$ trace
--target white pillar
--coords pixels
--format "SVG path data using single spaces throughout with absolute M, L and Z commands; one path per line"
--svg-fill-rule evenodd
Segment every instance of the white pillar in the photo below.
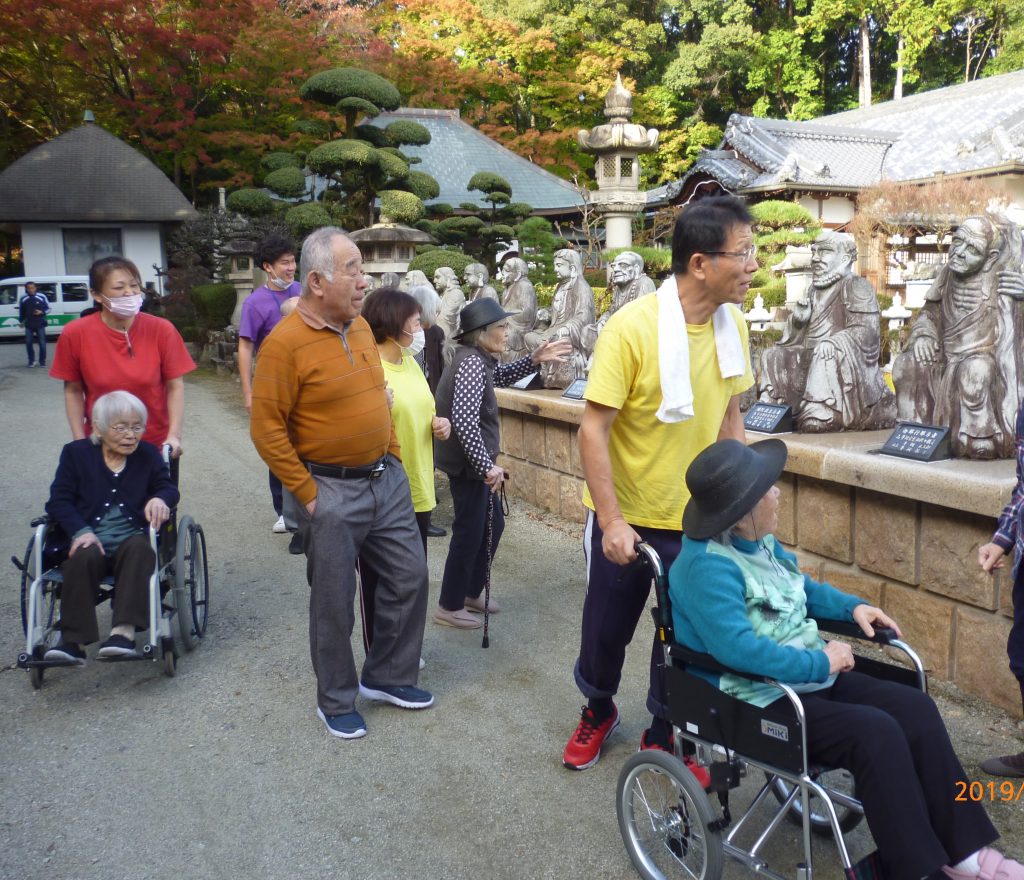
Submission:
M 605 250 L 632 247 L 632 228 L 633 214 L 610 213 L 604 215 L 605 225 Z

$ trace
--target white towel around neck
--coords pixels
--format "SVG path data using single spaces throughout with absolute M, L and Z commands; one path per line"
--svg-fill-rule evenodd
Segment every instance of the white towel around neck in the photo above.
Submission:
M 679 298 L 675 275 L 670 275 L 657 291 L 658 307 L 658 351 L 662 402 L 656 414 L 659 420 L 666 423 L 682 422 L 694 416 L 694 397 L 690 376 L 690 363 L 686 322 Z M 739 331 L 727 304 L 721 304 L 712 317 L 719 368 L 723 379 L 743 375 L 746 369 L 743 347 Z

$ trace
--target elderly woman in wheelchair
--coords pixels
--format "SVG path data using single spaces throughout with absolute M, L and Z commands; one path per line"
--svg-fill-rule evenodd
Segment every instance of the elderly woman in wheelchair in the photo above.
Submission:
M 93 437 L 64 445 L 45 511 L 63 533 L 68 558 L 61 564 L 60 641 L 45 652 L 44 660 L 84 663 L 84 646 L 100 640 L 95 607 L 103 577 L 114 576 L 111 635 L 99 647 L 98 656 L 111 659 L 136 658 L 135 632 L 150 626 L 149 585 L 157 561 L 148 535 L 149 527 L 158 530 L 168 519 L 180 496 L 159 449 L 141 440 L 147 421 L 146 407 L 137 397 L 123 390 L 101 395 L 92 408 Z
M 935 878 L 1023 880 L 1024 867 L 988 847 L 999 836 L 980 803 L 956 800 L 956 783 L 967 778 L 951 744 L 939 711 L 925 691 L 858 672 L 850 646 L 821 638 L 814 617 L 855 622 L 866 637 L 885 627 L 899 637 L 899 628 L 881 609 L 802 574 L 795 559 L 772 536 L 778 520 L 779 490 L 776 486 L 788 453 L 783 442 L 769 439 L 748 447 L 731 439 L 713 444 L 696 458 L 685 476 L 692 496 L 684 512 L 682 549 L 668 576 L 675 641 L 740 674 L 699 670 L 700 675 L 723 692 L 755 706 L 769 707 L 782 693 L 765 679 L 789 685 L 804 707 L 807 761 L 850 771 L 878 852 L 882 875 L 893 880 Z

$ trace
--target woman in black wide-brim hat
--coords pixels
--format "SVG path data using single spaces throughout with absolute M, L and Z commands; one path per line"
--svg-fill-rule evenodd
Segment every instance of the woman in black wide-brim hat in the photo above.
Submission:
M 495 463 L 499 450 L 499 414 L 494 388 L 508 386 L 533 372 L 540 363 L 562 361 L 572 348 L 568 341 L 548 342 L 538 347 L 531 355 L 506 364 L 498 364 L 498 356 L 506 349 L 508 313 L 496 301 L 486 297 L 466 305 L 460 315 L 461 332 L 454 337 L 457 343 L 451 363 L 446 366 L 436 392 L 437 416 L 451 420 L 452 440 L 435 446 L 435 465 L 448 475 L 454 506 L 454 521 L 435 622 L 463 629 L 479 628 L 483 621 L 471 611 L 483 611 L 484 603 L 480 595 L 505 524 L 501 503 L 492 503 L 492 494 L 498 492 L 507 474 Z M 497 613 L 501 608 L 491 599 L 488 612 Z
M 718 441 L 695 458 L 685 476 L 692 496 L 684 511 L 682 548 L 669 573 L 669 589 L 676 640 L 690 648 L 710 655 L 729 668 L 787 683 L 802 694 L 810 762 L 851 771 L 883 866 L 883 876 L 905 880 L 1024 878 L 1024 866 L 988 847 L 998 836 L 980 803 L 955 800 L 956 783 L 968 779 L 954 751 L 938 709 L 926 692 L 856 672 L 851 647 L 839 641 L 823 642 L 812 617 L 853 621 L 870 637 L 876 626 L 899 628 L 882 610 L 801 573 L 795 556 L 781 547 L 772 534 L 778 524 L 779 490 L 775 485 L 783 470 L 788 450 L 782 441 L 772 439 L 746 446 L 735 440 Z M 763 707 L 780 697 L 776 689 L 732 674 L 706 675 L 725 693 Z

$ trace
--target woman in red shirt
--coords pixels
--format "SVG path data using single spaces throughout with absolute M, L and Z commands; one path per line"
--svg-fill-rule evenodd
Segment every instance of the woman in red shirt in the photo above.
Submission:
M 120 256 L 112 256 L 94 262 L 89 271 L 90 291 L 99 310 L 68 323 L 59 336 L 50 376 L 64 381 L 65 407 L 73 439 L 83 439 L 91 433 L 89 414 L 96 399 L 113 390 L 126 390 L 141 399 L 150 413 L 143 440 L 157 446 L 168 443 L 175 457 L 181 454 L 181 436 L 184 406 L 184 375 L 196 368 L 178 331 L 169 321 L 139 311 L 143 300 L 140 273 L 134 263 Z

